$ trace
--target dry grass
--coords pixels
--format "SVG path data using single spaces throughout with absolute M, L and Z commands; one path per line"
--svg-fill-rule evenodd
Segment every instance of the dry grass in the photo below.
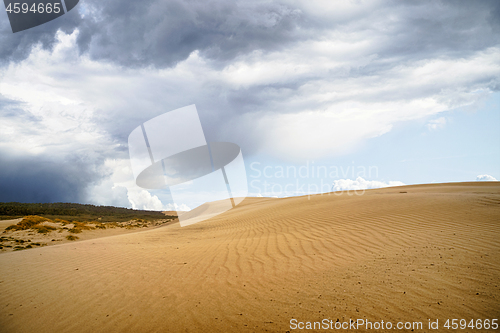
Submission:
M 92 227 L 88 225 L 84 222 L 79 222 L 73 221 L 74 228 L 77 228 L 83 230 L 89 230 L 93 229 Z
M 56 228 L 52 226 L 47 225 L 43 225 L 39 224 L 34 226 L 30 229 L 36 230 L 39 233 L 46 234 L 52 231 L 56 230 Z
M 52 220 L 39 216 L 35 215 L 31 215 L 23 218 L 24 219 L 15 225 L 11 225 L 4 230 L 25 230 L 33 228 L 35 226 L 40 224 L 44 222 L 53 222 Z
M 72 221 L 74 227 L 68 230 L 71 233 L 80 233 L 84 230 L 90 230 L 95 229 L 94 227 L 90 226 L 83 222 Z
M 63 225 L 63 226 L 67 224 L 68 224 L 72 223 L 70 222 L 69 221 L 57 218 L 53 220 L 55 221 L 53 222 L 60 223 Z
M 92 222 L 91 222 L 94 226 L 94 228 L 99 229 L 106 229 L 106 225 L 100 222 L 94 221 Z
M 108 222 L 110 223 L 106 223 L 106 227 L 111 228 L 116 228 L 122 226 L 116 222 Z

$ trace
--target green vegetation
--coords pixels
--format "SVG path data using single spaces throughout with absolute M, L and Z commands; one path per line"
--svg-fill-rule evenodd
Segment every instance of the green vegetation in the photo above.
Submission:
M 168 218 L 176 218 L 173 216 L 165 216 L 162 212 L 154 211 L 136 210 L 125 208 L 106 206 L 87 205 L 71 203 L 19 203 L 15 202 L 3 203 L 0 202 L 0 219 L 9 219 L 21 217 L 29 215 L 36 215 L 54 220 L 56 222 L 62 222 L 57 220 L 68 220 L 82 222 L 98 220 L 101 222 L 122 222 L 134 219 L 148 220 L 152 220 Z

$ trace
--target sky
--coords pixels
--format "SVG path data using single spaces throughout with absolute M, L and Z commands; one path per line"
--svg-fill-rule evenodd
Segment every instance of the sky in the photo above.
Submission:
M 245 163 L 250 195 L 279 197 L 332 191 L 412 184 L 500 179 L 500 1 L 273 1 L 81 0 L 75 9 L 49 23 L 13 34 L 5 10 L 0 12 L 0 202 L 74 202 L 157 210 L 194 209 L 188 195 L 183 202 L 173 202 L 168 190 L 146 190 L 136 186 L 129 159 L 127 139 L 133 129 L 148 120 L 169 111 L 195 103 L 207 141 L 227 141 L 240 145 Z

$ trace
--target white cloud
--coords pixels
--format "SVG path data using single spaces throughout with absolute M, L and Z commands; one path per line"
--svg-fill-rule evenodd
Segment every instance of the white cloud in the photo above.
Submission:
M 191 209 L 190 207 L 185 204 L 180 204 L 180 205 L 173 203 L 175 204 L 167 204 L 165 207 L 167 208 L 164 210 L 169 211 L 190 211 Z
M 363 35 L 351 38 L 348 32 L 336 31 L 327 38 L 299 42 L 279 51 L 264 53 L 257 51 L 242 55 L 221 68 L 215 66 L 196 51 L 174 67 L 158 70 L 153 68 L 129 69 L 107 63 L 92 61 L 77 52 L 76 31 L 71 35 L 59 34 L 59 43 L 52 52 L 35 49 L 30 57 L 18 65 L 12 65 L 5 71 L 0 87 L 4 95 L 12 99 L 24 101 L 32 115 L 41 119 L 32 133 L 25 133 L 24 140 L 16 142 L 8 138 L 24 130 L 25 124 L 14 124 L 15 120 L 9 120 L 10 133 L 3 136 L 5 144 L 41 153 L 47 146 L 81 144 L 86 147 L 99 145 L 109 147 L 113 145 L 110 136 L 126 137 L 137 124 L 161 113 L 196 102 L 209 139 L 239 143 L 247 153 L 263 152 L 279 158 L 294 160 L 328 157 L 353 152 L 362 141 L 390 132 L 395 123 L 428 117 L 461 106 L 474 104 L 488 93 L 493 77 L 500 77 L 500 49 L 492 48 L 474 53 L 460 59 L 428 59 L 403 64 L 395 59 L 382 59 L 377 54 L 377 42 Z M 436 129 L 446 124 L 445 116 L 428 123 L 428 129 Z M 359 71 L 366 67 L 374 69 L 365 73 Z
M 490 175 L 485 174 L 483 175 L 479 175 L 476 177 L 476 181 L 498 181 L 497 179 Z
M 0 114 L 0 120 L 2 127 L 0 134 L 0 146 L 32 155 L 42 154 L 51 155 L 64 155 L 80 150 L 85 150 L 95 152 L 111 150 L 117 146 L 98 123 L 94 107 L 86 103 L 76 88 L 78 84 L 71 81 L 77 71 L 78 55 L 74 46 L 77 34 L 67 35 L 59 31 L 58 36 L 59 42 L 52 52 L 45 51 L 38 47 L 34 48 L 29 58 L 18 64 L 12 64 L 2 73 L 2 79 L 0 83 L 0 90 L 3 96 L 13 100 L 22 102 L 21 107 L 25 117 L 6 117 Z M 67 58 L 73 58 L 72 62 L 66 62 Z M 59 75 L 69 77 L 60 80 Z
M 110 180 L 114 177 L 110 177 L 101 182 L 100 184 L 89 189 L 89 199 L 91 203 L 98 205 L 106 205 L 131 208 L 142 210 L 169 211 L 188 211 L 191 209 L 185 204 L 179 204 L 173 203 L 164 204 L 160 198 L 156 195 L 152 195 L 149 191 L 137 187 L 132 181 L 115 184 Z
M 334 180 L 332 187 L 332 191 L 340 191 L 355 190 L 372 189 L 379 188 L 406 185 L 399 181 L 389 181 L 387 182 L 366 180 L 359 176 L 356 180 L 346 179 Z
M 225 69 L 224 74 L 232 88 L 259 86 L 268 86 L 259 97 L 267 101 L 266 109 L 259 113 L 248 113 L 238 119 L 238 125 L 227 131 L 244 141 L 241 133 L 258 143 L 258 150 L 283 159 L 299 160 L 305 158 L 318 158 L 353 152 L 361 141 L 387 133 L 395 123 L 427 117 L 458 107 L 475 104 L 490 92 L 487 87 L 494 81 L 492 71 L 500 75 L 500 49 L 493 48 L 473 54 L 465 59 L 428 60 L 411 62 L 403 65 L 396 62 L 384 69 L 377 68 L 386 59 L 379 59 L 374 54 L 376 47 L 355 41 L 338 40 L 322 41 L 310 41 L 300 44 L 300 49 L 305 50 L 315 49 L 315 52 L 304 53 L 294 47 L 286 52 L 247 55 Z M 349 75 L 363 66 L 376 68 L 375 73 L 363 75 Z M 436 129 L 445 125 L 446 119 L 442 117 L 430 122 L 429 129 Z M 290 82 L 304 82 L 295 90 L 285 85 Z M 272 88 L 273 84 L 285 84 L 283 88 Z M 347 48 L 356 45 L 360 46 L 358 50 Z M 359 53 L 359 57 L 352 57 L 352 52 Z M 347 51 L 341 51 L 344 44 Z M 323 44 L 321 48 L 314 44 Z
M 132 205 L 128 197 L 128 191 L 126 187 L 115 185 L 108 179 L 106 179 L 96 186 L 92 187 L 91 192 L 89 198 L 90 203 L 97 205 L 112 206 L 119 207 L 132 208 Z
M 117 159 L 107 158 L 101 172 L 103 175 L 102 181 L 98 184 L 89 188 L 88 193 L 89 201 L 95 204 L 118 206 L 144 210 L 170 211 L 175 210 L 188 211 L 191 209 L 185 204 L 165 204 L 157 195 L 153 195 L 148 191 L 138 187 L 135 183 L 129 159 Z
M 133 210 L 134 209 L 155 210 L 159 211 L 172 210 L 177 210 L 178 207 L 181 210 L 189 210 L 188 206 L 182 205 L 179 206 L 170 204 L 164 205 L 156 195 L 152 195 L 147 191 L 139 188 L 136 190 L 128 190 L 128 199 L 132 205 Z
M 446 119 L 445 117 L 441 117 L 433 120 L 430 120 L 427 125 L 428 130 L 432 131 L 435 130 L 440 129 L 444 127 L 446 123 Z

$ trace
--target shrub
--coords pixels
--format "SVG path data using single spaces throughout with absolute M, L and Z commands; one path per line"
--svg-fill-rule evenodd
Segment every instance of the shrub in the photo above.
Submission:
M 79 228 L 73 227 L 74 228 L 67 230 L 71 233 L 80 233 L 83 231 Z
M 32 229 L 36 230 L 39 233 L 45 234 L 50 232 L 51 231 L 56 230 L 56 228 L 51 226 L 43 225 L 35 225 Z
M 87 225 L 86 222 L 81 222 L 73 221 L 72 223 L 76 226 L 77 226 L 84 229 L 90 229 L 90 226 Z
M 81 230 L 79 231 L 80 233 L 82 229 L 83 230 L 91 230 L 92 228 L 85 223 L 81 222 L 73 221 L 73 229 L 77 229 Z M 71 233 L 71 230 L 70 231 Z
M 79 237 L 71 235 L 69 235 L 65 237 L 67 238 L 65 239 L 72 241 L 79 239 Z
M 15 225 L 12 225 L 6 228 L 6 230 L 26 230 L 32 228 L 37 225 L 43 222 L 52 222 L 52 220 L 40 216 L 34 215 L 30 215 L 25 217 L 20 222 Z

